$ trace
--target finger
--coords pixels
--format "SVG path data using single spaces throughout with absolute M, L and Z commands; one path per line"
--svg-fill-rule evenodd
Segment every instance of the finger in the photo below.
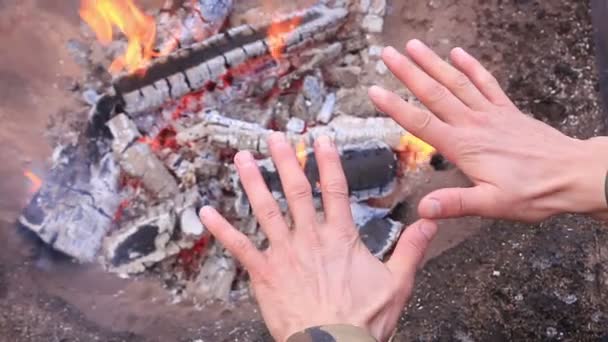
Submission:
M 288 234 L 288 227 L 284 220 L 280 209 L 277 203 L 268 188 L 251 153 L 246 151 L 241 151 L 235 157 L 235 164 L 239 173 L 240 179 L 256 217 L 272 245 L 280 244 L 284 241 Z
M 491 216 L 493 206 L 495 206 L 492 190 L 486 186 L 482 185 L 468 188 L 451 188 L 438 190 L 428 195 L 420 201 L 418 210 L 421 217 L 429 219 L 436 219 L 453 218 L 467 216 Z
M 377 86 L 372 86 L 369 91 L 369 95 L 373 102 L 379 110 L 390 116 L 409 132 L 439 149 L 442 153 L 446 152 L 443 147 L 452 145 L 453 141 L 450 140 L 451 133 L 450 126 L 440 120 L 434 115 L 428 111 L 419 108 L 405 101 L 397 95 Z
M 487 69 L 482 66 L 480 62 L 461 48 L 454 48 L 451 53 L 451 59 L 455 67 L 456 67 L 465 74 L 489 101 L 499 106 L 510 106 L 515 107 L 511 100 L 509 98 L 504 92 L 496 79 Z
M 313 205 L 312 191 L 311 186 L 302 169 L 298 161 L 294 150 L 286 139 L 284 134 L 276 132 L 269 137 L 269 145 L 272 158 L 278 171 L 286 198 L 288 202 L 291 214 L 297 227 L 312 227 L 316 221 L 316 212 Z
M 201 220 L 215 238 L 251 273 L 255 274 L 261 272 L 265 266 L 266 260 L 263 254 L 259 251 L 256 248 L 246 236 L 237 230 L 213 208 L 206 206 L 201 209 L 200 214 Z
M 429 245 L 437 233 L 437 226 L 435 222 L 428 220 L 420 220 L 407 228 L 402 234 L 391 257 L 386 263 L 387 266 L 392 273 L 396 275 L 405 283 L 413 283 L 416 272 L 423 260 Z
M 425 71 L 429 75 L 447 88 L 453 94 L 466 105 L 473 109 L 479 110 L 488 109 L 491 105 L 487 98 L 479 91 L 466 75 L 456 69 L 439 57 L 434 51 L 418 40 L 411 40 L 406 46 L 406 50 L 413 61 Z
M 383 50 L 382 57 L 386 65 L 397 78 L 403 82 L 406 87 L 411 90 L 416 97 L 431 111 L 444 121 L 452 123 L 461 118 L 462 114 L 471 110 L 444 87 L 420 69 L 408 58 L 400 53 L 392 47 L 388 47 Z
M 346 234 L 356 234 L 355 230 L 350 207 L 349 194 L 347 182 L 341 163 L 340 157 L 337 150 L 329 137 L 325 136 L 320 136 L 315 143 L 315 153 L 318 164 L 324 209 L 326 219 L 330 226 L 342 228 Z

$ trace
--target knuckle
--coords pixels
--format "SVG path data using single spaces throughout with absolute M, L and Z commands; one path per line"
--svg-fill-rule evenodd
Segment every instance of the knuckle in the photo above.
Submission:
M 418 110 L 416 114 L 416 115 L 413 116 L 414 123 L 413 127 L 418 133 L 422 131 L 428 127 L 431 121 L 432 118 L 431 113 L 425 110 Z
M 276 206 L 276 205 L 269 203 L 268 203 L 264 205 L 264 209 L 260 215 L 260 219 L 264 221 L 269 222 L 274 221 L 282 217 L 282 215 L 280 211 Z
M 487 113 L 481 112 L 477 112 L 473 111 L 468 115 L 476 125 L 483 127 L 489 127 L 491 124 L 491 117 Z
M 494 76 L 488 72 L 484 71 L 482 75 L 480 77 L 480 84 L 485 88 L 489 88 L 494 87 L 498 85 L 498 82 Z
M 239 254 L 242 257 L 246 257 L 251 251 L 251 244 L 249 240 L 245 237 L 244 236 L 240 236 L 240 237 L 233 239 L 231 244 L 234 252 Z
M 302 181 L 289 187 L 286 191 L 286 196 L 295 200 L 298 200 L 305 199 L 311 196 L 312 190 L 311 186 L 308 182 Z
M 447 95 L 447 91 L 443 86 L 436 84 L 432 84 L 434 85 L 429 86 L 425 92 L 424 93 L 424 97 L 425 101 L 429 103 L 434 104 L 438 103 L 444 100 L 448 94 Z
M 411 238 L 407 240 L 407 244 L 410 249 L 416 254 L 416 259 L 420 259 L 424 256 L 426 243 L 427 242 L 423 241 L 424 237 L 420 237 L 422 238 Z
M 467 76 L 461 73 L 457 73 L 457 75 L 456 75 L 451 83 L 453 84 L 453 88 L 456 90 L 463 90 L 468 89 L 473 85 Z
M 322 182 L 322 191 L 325 193 L 337 198 L 345 199 L 349 197 L 348 188 L 345 179 L 341 178 L 335 178 Z

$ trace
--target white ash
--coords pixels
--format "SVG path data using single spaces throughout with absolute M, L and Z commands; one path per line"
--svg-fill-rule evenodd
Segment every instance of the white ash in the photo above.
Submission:
M 335 92 L 327 95 L 323 104 L 318 114 L 317 113 L 316 121 L 324 124 L 328 124 L 331 120 L 333 116 L 334 111 L 336 102 L 336 97 Z

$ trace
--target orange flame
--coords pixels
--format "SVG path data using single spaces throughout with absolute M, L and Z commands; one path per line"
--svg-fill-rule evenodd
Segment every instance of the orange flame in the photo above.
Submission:
M 133 0 L 81 0 L 80 16 L 95 32 L 99 41 L 103 44 L 108 44 L 112 41 L 113 35 L 113 27 L 117 28 L 128 38 L 128 46 L 124 55 L 117 58 L 113 61 L 109 69 L 111 73 L 115 74 L 125 69 L 130 72 L 134 72 L 142 68 L 146 62 L 158 55 L 154 50 L 154 46 L 156 37 L 156 23 L 154 18 L 143 13 L 133 2 Z
M 268 43 L 271 55 L 274 59 L 278 59 L 282 57 L 286 42 L 285 41 L 288 34 L 296 29 L 300 24 L 301 18 L 297 16 L 294 18 L 278 22 L 273 22 L 270 26 L 267 33 L 268 37 Z
M 397 150 L 405 155 L 405 159 L 408 169 L 415 169 L 421 164 L 428 162 L 436 151 L 435 148 L 414 135 L 408 133 L 402 136 L 401 135 L 399 146 Z
M 42 187 L 43 183 L 42 179 L 36 175 L 36 174 L 29 170 L 25 170 L 23 174 L 29 180 L 30 184 L 29 193 L 34 194 L 39 191 L 40 188 Z
M 300 166 L 304 169 L 306 165 L 308 155 L 307 146 L 304 140 L 303 139 L 295 146 L 296 151 L 296 155 L 297 159 L 300 164 Z

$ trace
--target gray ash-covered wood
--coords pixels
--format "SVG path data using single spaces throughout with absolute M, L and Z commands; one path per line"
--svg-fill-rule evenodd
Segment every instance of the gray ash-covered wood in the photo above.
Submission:
M 358 229 L 359 234 L 363 242 L 373 255 L 382 260 L 386 254 L 390 251 L 397 241 L 404 227 L 403 223 L 395 220 L 391 216 L 391 209 L 385 208 L 375 208 L 363 203 L 351 203 L 351 211 L 355 225 Z
M 19 224 L 35 233 L 46 243 L 55 249 L 80 261 L 85 262 L 94 261 L 103 239 L 113 223 L 113 216 L 119 205 L 118 185 L 119 171 L 111 155 L 107 155 L 96 165 L 92 165 L 72 148 L 68 148 L 61 152 L 61 157 L 65 162 L 55 166 L 50 172 L 41 188 L 22 213 L 19 219 Z
M 140 179 L 144 187 L 151 192 L 155 197 L 162 198 L 173 196 L 179 192 L 179 190 L 177 182 L 164 165 L 156 156 L 148 144 L 138 141 L 142 137 L 135 124 L 124 114 L 119 114 L 110 120 L 107 124 L 113 136 L 112 147 L 115 155 L 118 160 L 123 171 L 135 178 Z
M 229 70 L 257 57 L 270 54 L 270 48 L 273 44 L 267 36 L 270 25 L 281 25 L 294 19 L 294 15 L 271 24 L 255 27 L 244 25 L 232 29 L 187 48 L 181 49 L 167 56 L 156 59 L 143 73 L 124 75 L 114 80 L 113 91 L 122 101 L 124 111 L 130 114 L 156 109 L 166 102 L 179 99 L 186 94 L 200 90 L 219 81 Z M 300 18 L 298 27 L 291 32 L 286 32 L 280 38 L 285 42 L 284 51 L 292 52 L 314 42 L 322 41 L 337 31 L 348 14 L 347 10 L 342 8 L 332 9 L 322 6 L 316 6 L 295 15 Z

